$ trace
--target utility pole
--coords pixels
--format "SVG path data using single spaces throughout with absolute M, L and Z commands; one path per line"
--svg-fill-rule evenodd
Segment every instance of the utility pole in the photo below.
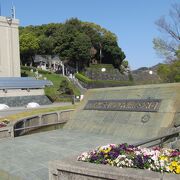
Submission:
M 1 1 L 0 3 L 0 17 L 1 15 Z
M 11 14 L 12 19 L 15 19 L 16 18 L 16 14 L 15 7 L 12 3 Z

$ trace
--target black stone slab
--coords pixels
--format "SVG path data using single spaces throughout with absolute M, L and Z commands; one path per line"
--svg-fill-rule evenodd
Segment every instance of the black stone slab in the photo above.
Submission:
M 85 105 L 84 110 L 92 110 L 109 111 L 127 111 L 144 112 L 157 112 L 159 109 L 161 101 L 160 99 L 121 99 L 117 100 L 111 99 L 112 100 L 108 99 L 110 100 L 89 100 L 87 104 Z

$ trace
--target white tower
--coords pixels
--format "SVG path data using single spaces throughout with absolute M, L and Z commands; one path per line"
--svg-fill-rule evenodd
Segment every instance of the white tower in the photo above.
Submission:
M 15 15 L 14 13 L 13 17 L 8 18 L 6 17 L 0 16 L 0 77 L 20 77 L 20 60 L 19 41 L 19 33 L 18 28 L 19 24 L 19 20 L 15 19 Z

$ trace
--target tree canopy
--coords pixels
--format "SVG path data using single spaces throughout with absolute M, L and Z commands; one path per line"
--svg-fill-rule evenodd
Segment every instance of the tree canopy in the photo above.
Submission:
M 163 82 L 180 82 L 180 4 L 173 4 L 170 11 L 169 10 L 169 14 L 168 18 L 162 17 L 157 21 L 156 20 L 156 24 L 161 33 L 162 33 L 163 37 L 154 38 L 153 43 L 154 43 L 154 47 L 158 54 L 162 55 L 165 59 L 166 64 L 161 64 L 157 70 L 158 74 Z
M 43 25 L 38 26 L 34 26 L 20 27 L 20 48 L 21 58 L 22 62 L 26 62 L 26 60 L 36 54 L 47 55 L 47 54 L 54 55 L 59 55 L 60 59 L 74 67 L 78 67 L 80 70 L 89 65 L 94 58 L 98 63 L 112 64 L 119 69 L 122 63 L 125 58 L 125 54 L 118 45 L 117 38 L 115 34 L 96 24 L 88 22 L 83 22 L 76 18 L 72 18 L 63 23 L 54 23 Z
M 173 4 L 169 12 L 169 16 L 165 18 L 164 16 L 157 20 L 155 24 L 156 24 L 158 28 L 162 35 L 162 37 L 157 37 L 153 39 L 154 48 L 157 52 L 159 54 L 166 58 L 166 60 L 170 61 L 174 60 L 178 50 L 180 49 L 180 4 L 176 3 L 177 4 Z

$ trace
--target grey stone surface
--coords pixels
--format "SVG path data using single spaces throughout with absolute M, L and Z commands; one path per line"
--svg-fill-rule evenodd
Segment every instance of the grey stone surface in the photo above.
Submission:
M 78 130 L 86 132 L 95 133 L 103 135 L 104 134 L 119 137 L 123 136 L 127 140 L 136 140 L 136 142 L 143 140 L 152 138 L 164 134 L 168 128 L 173 126 L 175 113 L 179 111 L 180 107 L 180 82 L 175 84 L 167 84 L 147 85 L 126 87 L 122 87 L 99 89 L 94 89 L 90 90 L 86 93 L 85 98 L 74 114 L 73 118 L 70 122 L 66 124 L 65 129 L 74 130 Z M 116 99 L 114 100 L 123 99 L 149 99 L 162 99 L 158 112 L 139 112 L 117 111 L 108 111 L 88 110 L 84 110 L 85 105 L 87 104 L 88 100 L 107 100 Z M 145 122 L 141 119 L 146 116 L 149 116 L 149 120 Z
M 119 72 L 119 70 L 112 67 L 113 68 L 106 68 L 106 71 L 104 72 L 101 71 L 101 68 L 95 68 L 87 69 L 85 73 L 87 77 L 91 78 L 89 79 L 98 80 L 108 80 L 123 81 L 127 81 L 129 80 L 128 75 L 124 75 Z
M 18 177 L 12 176 L 7 172 L 2 170 L 0 170 L 0 180 L 22 180 L 22 179 Z
M 168 173 L 163 174 L 147 170 L 136 169 L 128 168 L 120 168 L 114 167 L 107 165 L 99 165 L 86 162 L 79 162 L 75 159 L 71 158 L 72 159 L 58 161 L 50 162 L 49 167 L 49 179 L 52 180 L 60 179 L 67 180 L 117 180 L 121 180 L 119 179 L 128 180 L 158 180 L 163 180 L 167 179 L 176 180 L 179 178 L 179 175 L 167 174 Z
M 46 97 L 48 96 L 42 95 L 39 95 L 35 96 L 23 96 L 7 97 L 0 97 L 0 104 L 5 104 L 11 107 L 16 107 L 25 106 L 29 103 L 31 102 L 35 102 L 41 105 L 51 104 L 52 102 Z
M 134 143 L 160 135 L 160 133 L 172 126 L 174 121 L 174 115 L 180 108 L 180 84 L 169 84 L 142 86 L 116 88 L 98 89 L 91 90 L 87 92 L 86 97 L 77 109 L 69 122 L 65 125 L 63 129 L 20 137 L 13 139 L 0 140 L 0 169 L 4 170 L 12 175 L 19 176 L 24 179 L 48 179 L 48 161 L 61 160 L 70 156 L 75 156 L 84 151 L 90 150 L 98 146 L 110 143 L 121 143 L 126 142 L 130 144 Z M 142 123 L 141 118 L 148 113 L 146 112 L 129 112 L 109 111 L 83 110 L 84 107 L 88 100 L 95 99 L 113 99 L 140 98 L 144 99 L 149 97 L 162 99 L 162 102 L 159 111 L 155 113 L 148 112 L 150 119 L 147 123 Z
M 6 138 L 11 137 L 11 133 L 9 132 L 11 132 L 11 128 L 9 127 L 2 127 L 4 128 L 0 128 L 0 140 L 2 138 Z
M 176 127 L 180 126 L 180 112 L 179 112 L 175 114 L 174 121 L 175 127 Z M 179 109 L 179 111 L 180 111 L 180 110 Z
M 75 131 L 71 131 L 61 129 L 53 131 L 40 133 L 31 135 L 18 137 L 14 139 L 0 139 L 0 169 L 5 171 L 12 175 L 20 177 L 23 179 L 31 179 L 35 180 L 48 179 L 48 161 L 58 160 L 66 158 L 70 156 L 76 156 L 85 151 L 89 150 L 98 146 L 110 143 L 121 143 L 123 140 L 118 137 L 118 138 L 106 135 L 101 135 L 81 132 Z

